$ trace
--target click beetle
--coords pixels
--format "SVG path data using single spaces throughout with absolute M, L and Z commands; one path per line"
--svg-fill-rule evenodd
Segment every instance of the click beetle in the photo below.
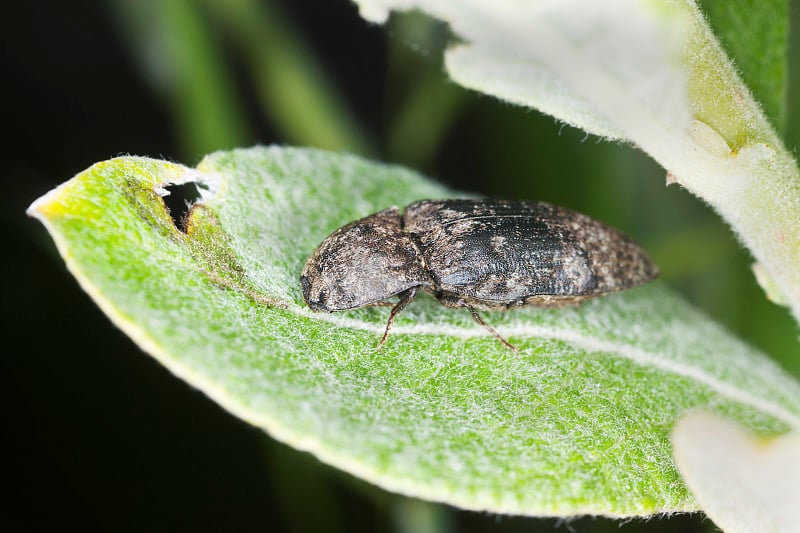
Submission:
M 557 307 L 576 304 L 585 299 L 638 286 L 658 276 L 658 269 L 643 250 L 619 230 L 572 210 L 543 202 L 450 199 L 417 201 L 400 210 L 392 207 L 347 224 L 326 238 L 308 260 L 300 277 L 304 300 L 313 311 L 331 312 L 376 305 L 393 305 L 384 300 L 397 295 L 400 300 L 392 307 L 378 350 L 386 341 L 395 318 L 423 289 L 447 307 L 468 309 L 474 320 L 509 348 L 516 349 L 480 318 L 478 310 L 498 311 L 524 306 Z

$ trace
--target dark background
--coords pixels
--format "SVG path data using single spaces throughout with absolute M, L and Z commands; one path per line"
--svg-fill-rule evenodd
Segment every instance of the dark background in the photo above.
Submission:
M 513 107 L 451 85 L 441 71 L 441 48 L 448 40 L 446 27 L 411 18 L 382 28 L 367 25 L 347 0 L 240 1 L 259 16 L 235 15 L 209 0 L 30 1 L 0 4 L 3 191 L 0 218 L 5 244 L 2 279 L 2 412 L 5 496 L 0 501 L 0 526 L 6 531 L 61 530 L 72 526 L 84 531 L 343 531 L 347 530 L 412 531 L 415 523 L 439 526 L 437 531 L 705 531 L 714 528 L 700 516 L 629 522 L 587 518 L 569 522 L 468 513 L 394 496 L 331 469 L 266 437 L 261 431 L 241 422 L 159 366 L 113 327 L 68 274 L 43 228 L 23 213 L 35 198 L 95 162 L 121 154 L 147 155 L 194 164 L 209 150 L 252 144 L 287 143 L 348 150 L 415 168 L 451 185 L 493 196 L 543 199 L 575 208 L 622 228 L 651 252 L 668 283 L 746 340 L 772 355 L 791 373 L 800 374 L 796 327 L 786 311 L 765 301 L 748 270 L 750 260 L 715 214 L 678 187 L 665 188 L 663 170 L 633 149 L 596 140 L 535 112 Z M 343 119 L 304 124 L 299 117 L 305 102 L 281 96 L 282 76 L 268 73 L 288 59 Z M 797 105 L 790 106 L 786 143 L 796 148 L 800 134 Z M 328 124 L 355 124 L 332 138 L 319 136 Z M 791 65 L 798 65 L 798 45 L 793 44 Z M 798 95 L 795 68 L 789 94 Z

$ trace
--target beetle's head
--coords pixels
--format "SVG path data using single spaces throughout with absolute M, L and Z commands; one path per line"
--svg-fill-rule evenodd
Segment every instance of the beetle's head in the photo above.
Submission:
M 305 301 L 312 310 L 328 312 L 356 308 L 387 299 L 411 287 L 429 284 L 420 252 L 409 237 L 403 232 L 398 208 L 393 207 L 351 223 L 341 228 L 324 240 L 305 265 L 300 278 Z

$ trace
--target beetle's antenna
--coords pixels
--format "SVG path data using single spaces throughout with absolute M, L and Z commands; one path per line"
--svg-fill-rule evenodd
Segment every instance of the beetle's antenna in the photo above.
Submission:
M 466 306 L 471 313 L 472 317 L 477 323 L 485 328 L 495 337 L 508 348 L 518 352 L 520 350 L 511 344 L 506 340 L 481 318 L 476 309 L 468 305 Z
M 389 316 L 383 336 L 375 349 L 380 351 L 383 345 L 386 341 L 396 316 L 402 310 L 415 298 L 418 288 L 419 287 L 413 287 L 398 294 L 400 300 L 392 309 Z

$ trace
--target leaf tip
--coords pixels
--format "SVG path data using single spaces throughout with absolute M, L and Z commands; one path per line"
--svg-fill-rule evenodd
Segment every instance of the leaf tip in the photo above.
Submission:
M 62 200 L 66 189 L 71 182 L 68 181 L 51 190 L 38 198 L 26 209 L 26 215 L 39 220 L 43 222 L 64 213 L 64 204 Z

